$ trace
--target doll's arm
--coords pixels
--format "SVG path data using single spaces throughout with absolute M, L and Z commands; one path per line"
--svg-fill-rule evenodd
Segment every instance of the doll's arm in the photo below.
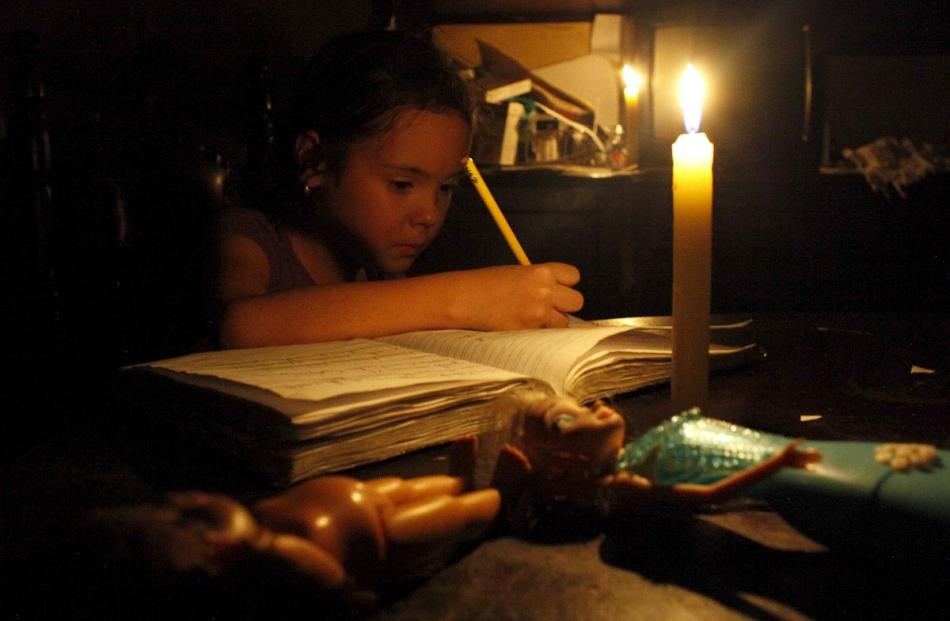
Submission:
M 800 450 L 796 447 L 804 440 L 799 439 L 791 442 L 771 457 L 758 464 L 711 484 L 695 484 L 683 483 L 666 486 L 655 485 L 643 476 L 622 472 L 605 480 L 612 513 L 630 513 L 648 507 L 656 506 L 694 508 L 704 504 L 716 503 L 735 496 L 785 467 L 804 467 L 821 460 L 820 454 L 813 450 Z
M 804 468 L 820 460 L 821 456 L 818 452 L 810 449 L 801 451 L 797 448 L 804 440 L 796 438 L 773 456 L 756 465 L 736 473 L 710 485 L 688 484 L 675 484 L 669 487 L 671 495 L 683 498 L 688 503 L 702 504 L 719 502 L 728 498 L 735 496 L 786 467 Z
M 510 505 L 512 501 L 523 493 L 533 470 L 530 461 L 524 453 L 516 447 L 506 444 L 500 451 L 490 486 L 500 491 L 504 505 Z
M 464 482 L 464 489 L 469 490 L 474 488 L 480 440 L 476 435 L 470 434 L 455 440 L 452 444 L 449 457 L 449 471 L 451 475 L 458 478 Z

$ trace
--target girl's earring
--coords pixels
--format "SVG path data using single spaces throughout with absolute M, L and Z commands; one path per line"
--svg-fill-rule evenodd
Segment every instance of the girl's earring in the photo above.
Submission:
M 302 181 L 304 196 L 310 196 L 317 186 L 321 185 L 321 181 L 319 175 L 311 170 L 304 177 Z

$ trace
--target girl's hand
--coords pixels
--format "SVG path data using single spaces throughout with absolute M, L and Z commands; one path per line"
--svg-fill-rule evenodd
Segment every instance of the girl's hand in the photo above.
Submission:
M 580 310 L 583 305 L 583 296 L 573 288 L 580 280 L 580 272 L 573 266 L 562 263 L 544 263 L 530 266 L 501 266 L 467 271 L 458 273 L 460 293 L 456 300 L 460 305 L 460 313 L 471 319 L 471 328 L 488 330 L 529 329 L 547 327 L 567 327 L 569 314 Z

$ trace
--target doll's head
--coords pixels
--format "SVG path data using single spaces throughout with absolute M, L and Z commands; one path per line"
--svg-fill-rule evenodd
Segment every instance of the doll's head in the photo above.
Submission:
M 534 470 L 572 478 L 576 476 L 601 476 L 610 472 L 614 467 L 618 452 L 622 447 L 625 430 L 624 420 L 618 412 L 599 400 L 587 408 L 569 397 L 552 397 L 531 404 L 525 411 L 518 446 L 530 461 Z
M 499 460 L 493 483 L 502 494 L 505 517 L 509 526 L 517 532 L 536 535 L 550 532 L 561 538 L 571 533 L 584 534 L 599 518 L 603 509 L 603 489 L 606 481 L 613 473 L 624 438 L 625 422 L 617 411 L 599 400 L 587 408 L 568 397 L 548 397 L 532 401 L 523 407 L 511 441 Z

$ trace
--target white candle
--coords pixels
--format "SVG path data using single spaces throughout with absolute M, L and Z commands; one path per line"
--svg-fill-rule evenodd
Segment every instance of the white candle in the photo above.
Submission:
M 712 176 L 713 146 L 704 133 L 698 133 L 702 96 L 702 79 L 690 64 L 681 83 L 681 101 L 687 133 L 680 135 L 672 146 L 673 166 L 673 330 L 671 394 L 672 410 L 674 415 L 695 405 L 708 412 L 710 282 L 711 278 Z

